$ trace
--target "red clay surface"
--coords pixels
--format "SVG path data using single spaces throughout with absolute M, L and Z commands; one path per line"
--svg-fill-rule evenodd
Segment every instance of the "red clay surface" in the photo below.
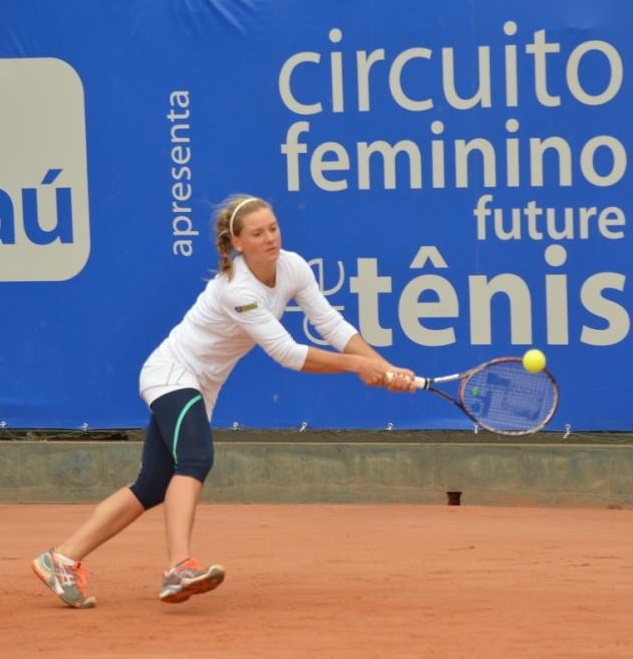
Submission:
M 242 659 L 457 658 L 633 658 L 633 511 L 467 507 L 311 505 L 204 505 L 199 511 L 194 542 L 199 559 L 224 564 L 228 577 L 220 589 L 178 605 L 167 605 L 156 600 L 165 558 L 161 510 L 152 511 L 87 559 L 90 592 L 99 597 L 97 609 L 69 610 L 31 573 L 29 560 L 73 530 L 93 508 L 87 505 L 0 505 L 0 634 L 3 656 L 10 658 L 126 658 L 165 657 Z

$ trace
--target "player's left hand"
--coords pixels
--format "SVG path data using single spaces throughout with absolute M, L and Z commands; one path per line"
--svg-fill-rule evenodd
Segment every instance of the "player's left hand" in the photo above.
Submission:
M 384 381 L 384 386 L 389 390 L 393 392 L 400 393 L 407 391 L 411 393 L 415 392 L 416 388 L 414 383 L 415 373 L 408 369 L 393 367 L 389 367 L 391 368 L 385 372 Z

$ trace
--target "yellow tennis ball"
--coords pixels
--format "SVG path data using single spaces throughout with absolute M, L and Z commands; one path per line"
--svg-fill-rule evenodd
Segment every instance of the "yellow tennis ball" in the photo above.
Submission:
M 546 358 L 543 352 L 537 349 L 529 349 L 524 355 L 522 361 L 524 368 L 531 373 L 537 373 L 543 370 L 546 364 Z

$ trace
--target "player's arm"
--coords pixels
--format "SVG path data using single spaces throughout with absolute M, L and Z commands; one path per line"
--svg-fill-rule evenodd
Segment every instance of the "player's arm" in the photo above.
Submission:
M 356 373 L 367 386 L 384 386 L 395 392 L 408 390 L 415 391 L 413 386 L 414 374 L 411 370 L 393 366 L 374 350 L 359 334 L 355 334 L 349 340 L 342 353 L 328 351 L 312 347 L 308 348 L 306 360 L 301 370 L 305 372 L 316 373 Z M 388 377 L 388 372 L 394 375 Z
M 224 310 L 227 316 L 236 323 L 272 358 L 284 367 L 309 373 L 356 373 L 368 386 L 384 386 L 393 391 L 403 391 L 408 389 L 413 379 L 413 373 L 407 369 L 400 369 L 392 366 L 381 357 L 368 345 L 351 325 L 340 318 L 340 314 L 330 307 L 317 290 L 316 295 L 321 298 L 320 306 L 327 313 L 331 312 L 335 314 L 332 332 L 328 331 L 338 352 L 333 352 L 297 343 L 282 325 L 265 307 L 264 303 L 255 296 L 247 289 L 236 289 L 224 301 Z M 395 373 L 396 377 L 387 377 L 389 371 Z
M 414 383 L 415 373 L 409 369 L 395 366 L 382 357 L 379 353 L 364 340 L 359 333 L 352 336 L 344 348 L 344 354 L 357 355 L 367 358 L 380 365 L 384 369 L 383 380 L 388 388 L 395 391 L 402 391 L 407 390 L 413 393 L 416 389 Z
M 316 348 L 310 347 L 302 370 L 307 372 L 324 373 L 353 372 L 357 374 L 366 385 L 373 386 L 384 386 L 394 391 L 415 390 L 412 384 L 414 375 L 412 371 L 393 366 L 387 361 L 364 340 L 355 327 L 345 320 L 341 313 L 332 306 L 319 288 L 313 273 L 308 264 L 302 258 L 295 255 L 293 279 L 298 283 L 294 297 L 310 321 L 321 335 L 337 352 L 333 353 Z

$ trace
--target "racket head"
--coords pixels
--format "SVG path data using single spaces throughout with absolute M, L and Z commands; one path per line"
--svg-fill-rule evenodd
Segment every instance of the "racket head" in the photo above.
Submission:
M 554 377 L 546 368 L 536 374 L 526 371 L 520 357 L 504 357 L 489 361 L 470 371 L 460 382 L 457 396 L 460 407 L 479 425 L 486 430 L 504 435 L 517 436 L 533 434 L 546 426 L 552 418 L 558 406 L 559 398 L 559 389 Z

